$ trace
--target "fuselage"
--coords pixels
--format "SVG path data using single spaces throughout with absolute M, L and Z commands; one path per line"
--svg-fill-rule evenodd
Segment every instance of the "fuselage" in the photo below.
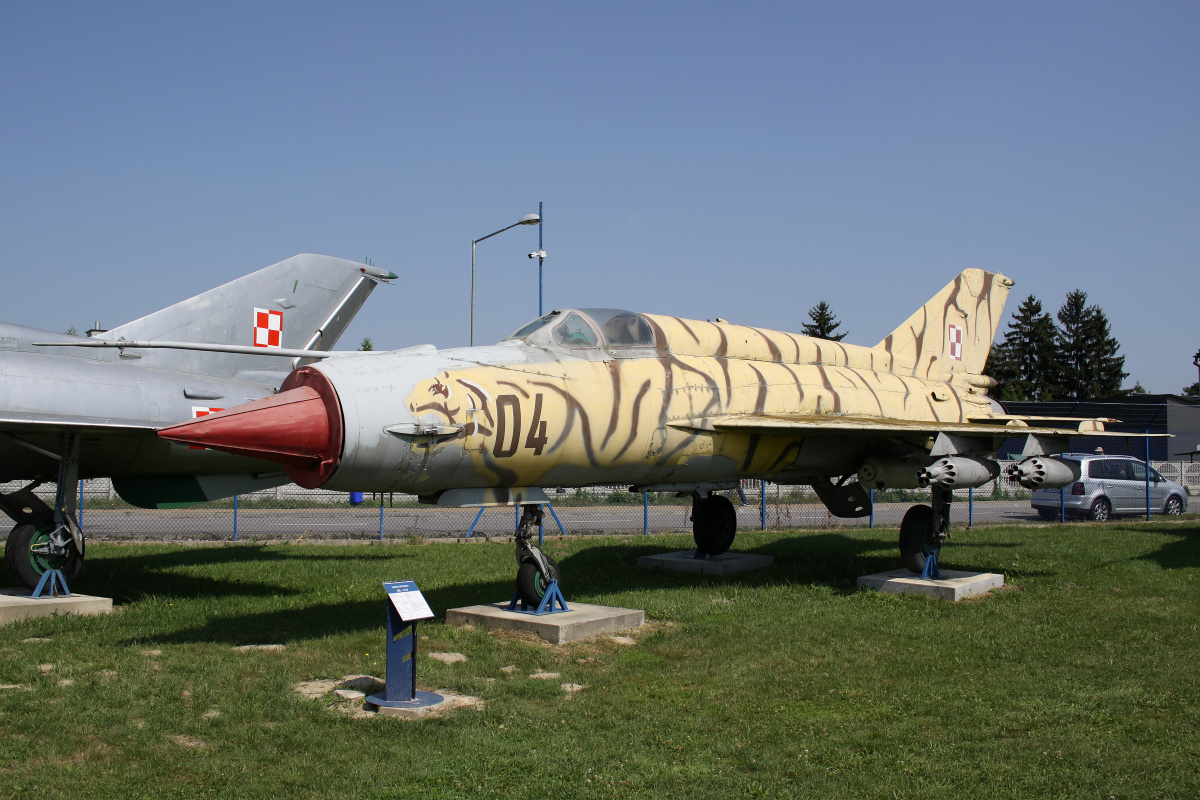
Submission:
M 324 466 L 320 471 L 293 465 L 288 474 L 300 484 L 340 490 L 409 492 L 431 498 L 453 487 L 572 487 L 606 483 L 656 485 L 695 484 L 761 477 L 791 484 L 855 471 L 865 455 L 903 453 L 923 443 L 856 439 L 834 434 L 769 436 L 704 429 L 706 420 L 744 415 L 803 414 L 956 422 L 990 413 L 984 378 L 949 372 L 943 381 L 896 372 L 889 352 L 756 328 L 651 315 L 636 315 L 647 327 L 634 337 L 616 335 L 595 320 L 610 310 L 565 311 L 545 318 L 545 324 L 494 346 L 441 350 L 427 346 L 392 352 L 345 355 L 303 368 L 283 383 L 280 396 L 304 382 L 321 384 L 324 404 L 336 404 L 340 441 L 323 443 Z M 314 440 L 327 435 L 312 428 Z
M 0 436 L 0 481 L 25 480 L 53 480 L 59 471 L 56 460 L 20 444 L 13 438 L 57 453 L 63 429 L 82 429 L 79 477 L 219 473 L 264 467 L 261 462 L 214 451 L 176 447 L 153 436 L 153 429 L 272 394 L 271 386 L 246 380 L 194 374 L 139 365 L 137 355 L 113 350 L 88 350 L 72 347 L 35 347 L 30 343 L 78 340 L 74 337 L 0 322 L 0 409 L 13 436 Z M 61 420 L 61 427 L 52 429 L 50 424 Z M 30 421 L 23 430 L 23 417 Z

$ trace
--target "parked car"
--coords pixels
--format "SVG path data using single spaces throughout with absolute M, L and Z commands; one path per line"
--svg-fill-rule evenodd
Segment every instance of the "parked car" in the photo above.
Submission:
M 1133 457 L 1096 454 L 1066 454 L 1060 457 L 1063 461 L 1079 463 L 1081 479 L 1063 489 L 1039 489 L 1032 494 L 1031 506 L 1047 521 L 1059 519 L 1061 503 L 1068 515 L 1102 521 L 1115 515 L 1146 513 L 1147 469 L 1149 473 L 1150 510 L 1154 513 L 1178 515 L 1186 511 L 1188 494 L 1185 487 L 1164 477 L 1144 462 Z

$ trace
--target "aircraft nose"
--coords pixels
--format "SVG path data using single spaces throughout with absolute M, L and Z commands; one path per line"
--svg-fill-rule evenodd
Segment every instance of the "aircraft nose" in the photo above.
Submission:
M 309 366 L 292 372 L 277 394 L 159 430 L 157 435 L 167 440 L 214 449 L 282 464 L 291 480 L 306 488 L 315 488 L 327 481 L 336 468 L 341 454 L 342 438 L 341 412 L 336 393 L 326 377 Z

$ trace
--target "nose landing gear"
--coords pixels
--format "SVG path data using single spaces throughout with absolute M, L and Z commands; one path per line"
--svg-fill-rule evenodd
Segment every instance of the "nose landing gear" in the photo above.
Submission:
M 516 534 L 516 558 L 519 565 L 516 582 L 518 593 L 522 602 L 529 606 L 537 607 L 541 602 L 552 580 L 559 580 L 559 568 L 554 559 L 542 552 L 533 540 L 536 531 L 542 523 L 544 512 L 539 504 L 525 504 Z

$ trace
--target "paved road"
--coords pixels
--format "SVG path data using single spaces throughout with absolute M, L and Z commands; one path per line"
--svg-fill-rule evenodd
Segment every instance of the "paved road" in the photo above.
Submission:
M 149 539 L 227 540 L 234 535 L 234 514 L 231 509 L 137 510 L 85 510 L 81 520 L 86 536 L 95 539 Z M 340 508 L 326 509 L 241 509 L 237 515 L 238 538 L 378 538 L 380 531 L 379 507 Z M 384 508 L 383 533 L 388 539 L 408 536 L 455 537 L 466 534 L 479 509 Z M 643 509 L 640 505 L 564 507 L 555 509 L 563 528 L 571 534 L 643 532 Z M 821 504 L 784 504 L 767 506 L 767 528 L 814 528 L 867 525 L 869 520 L 833 518 Z M 1024 523 L 1040 521 L 1026 501 L 975 502 L 972 515 L 975 524 L 1002 522 Z M 690 506 L 651 506 L 648 511 L 649 530 L 690 532 Z M 488 508 L 475 526 L 475 536 L 511 536 L 517 519 L 513 508 Z M 875 525 L 897 526 L 911 504 L 889 503 L 875 506 Z M 762 525 L 759 506 L 749 505 L 737 509 L 740 530 L 756 530 Z M 968 521 L 968 503 L 955 503 L 952 519 L 955 526 L 965 526 Z M 547 514 L 546 533 L 558 533 L 558 524 Z

